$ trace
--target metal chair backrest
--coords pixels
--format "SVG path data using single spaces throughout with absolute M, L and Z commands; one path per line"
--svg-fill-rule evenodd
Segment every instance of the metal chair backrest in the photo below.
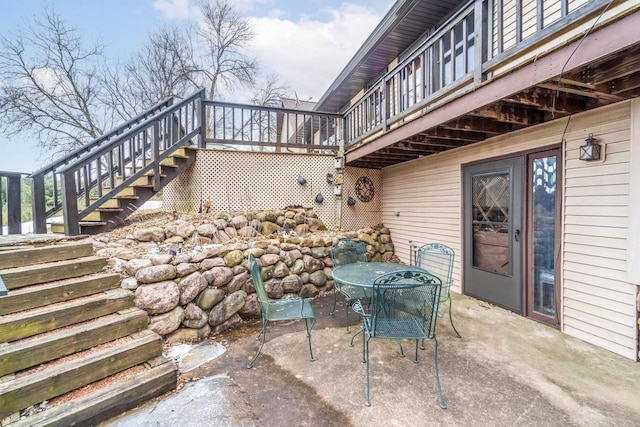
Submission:
M 450 247 L 440 243 L 431 243 L 421 246 L 417 253 L 417 266 L 430 272 L 442 280 L 443 286 L 450 286 L 452 282 L 452 275 L 455 253 Z
M 258 261 L 251 253 L 248 257 L 249 270 L 253 280 L 254 286 L 258 295 L 258 299 L 262 302 L 268 302 L 269 298 L 263 282 L 261 271 L 261 267 Z
M 432 274 L 408 270 L 389 273 L 382 275 L 375 280 L 373 286 L 371 329 L 370 333 L 371 337 L 376 337 L 379 326 L 385 329 L 383 338 L 412 339 L 424 338 L 431 339 L 435 337 L 435 330 L 442 283 L 438 277 Z M 408 319 L 415 319 L 418 323 L 404 321 Z M 418 324 L 422 325 L 424 329 L 415 329 Z
M 342 239 L 331 248 L 331 254 L 334 267 L 358 262 L 367 262 L 366 245 L 360 241 L 352 239 Z

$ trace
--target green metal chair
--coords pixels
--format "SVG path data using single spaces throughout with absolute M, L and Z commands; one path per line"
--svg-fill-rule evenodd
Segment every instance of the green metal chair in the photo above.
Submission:
M 315 323 L 315 317 L 309 299 L 297 298 L 291 298 L 276 300 L 269 298 L 263 282 L 260 265 L 253 255 L 249 255 L 248 260 L 249 268 L 262 310 L 262 329 L 258 338 L 261 338 L 261 342 L 255 356 L 247 366 L 248 369 L 252 368 L 254 364 L 261 352 L 266 339 L 266 326 L 269 321 L 278 321 L 304 319 L 306 327 L 311 361 L 315 361 L 312 350 L 311 341 L 311 330 Z
M 334 267 L 360 262 L 367 262 L 366 246 L 363 242 L 352 239 L 343 239 L 336 243 L 331 249 L 331 254 Z M 336 290 L 342 294 L 346 299 L 347 307 L 345 311 L 346 329 L 349 334 L 348 308 L 353 300 L 368 298 L 365 292 L 362 288 L 340 283 L 336 281 L 335 284 Z M 334 315 L 337 299 L 337 292 L 334 292 L 333 306 L 330 314 Z
M 370 407 L 370 378 L 369 341 L 375 338 L 400 340 L 404 339 L 415 340 L 415 356 L 414 363 L 418 364 L 418 344 L 420 340 L 430 339 L 435 342 L 434 357 L 434 362 L 436 381 L 441 409 L 446 409 L 439 377 L 437 352 L 438 344 L 436 337 L 436 323 L 442 283 L 439 278 L 432 274 L 413 271 L 404 270 L 382 275 L 376 279 L 373 285 L 373 292 L 371 304 L 371 312 L 367 313 L 364 309 L 360 300 L 356 300 L 352 306 L 355 311 L 362 316 L 363 330 L 363 355 L 366 365 L 366 405 Z M 401 354 L 405 356 L 401 345 L 400 345 Z
M 424 245 L 418 249 L 416 257 L 416 265 L 421 268 L 426 270 L 438 277 L 442 280 L 442 289 L 440 299 L 441 304 L 448 301 L 449 315 L 450 323 L 458 338 L 462 338 L 455 326 L 452 319 L 452 303 L 450 293 L 450 289 L 453 280 L 452 275 L 455 253 L 450 247 L 440 243 L 431 243 Z

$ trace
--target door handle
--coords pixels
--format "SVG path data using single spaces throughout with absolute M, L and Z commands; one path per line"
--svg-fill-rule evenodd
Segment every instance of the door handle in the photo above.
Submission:
M 517 242 L 519 242 L 520 234 L 520 230 L 518 229 L 516 229 L 514 233 L 514 240 Z

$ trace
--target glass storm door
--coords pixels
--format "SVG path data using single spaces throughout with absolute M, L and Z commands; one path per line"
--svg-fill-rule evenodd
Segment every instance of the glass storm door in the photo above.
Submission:
M 507 159 L 492 161 L 465 167 L 463 172 L 464 176 L 464 293 L 503 307 L 518 313 L 522 313 L 523 287 L 522 273 L 523 269 L 522 244 L 522 189 L 522 156 Z
M 557 327 L 559 320 L 557 305 L 559 293 L 556 278 L 556 262 L 559 251 L 558 238 L 558 232 L 560 204 L 558 187 L 559 163 L 559 150 L 551 150 L 546 152 L 530 154 L 528 158 L 528 182 L 529 192 L 528 211 L 531 248 L 528 252 L 528 287 L 527 292 L 528 310 L 528 316 Z

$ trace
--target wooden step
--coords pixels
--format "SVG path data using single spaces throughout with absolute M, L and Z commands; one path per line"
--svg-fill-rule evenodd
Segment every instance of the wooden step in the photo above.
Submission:
M 0 254 L 0 269 L 14 268 L 43 263 L 66 260 L 90 256 L 93 254 L 93 245 L 89 242 L 81 242 L 79 243 L 70 243 L 51 245 L 43 247 L 33 248 L 21 248 L 14 250 L 2 251 Z
M 95 273 L 101 270 L 106 265 L 106 261 L 103 257 L 90 256 L 86 257 L 60 261 L 37 265 L 4 269 L 0 270 L 0 275 L 3 279 L 7 289 L 11 290 L 26 286 L 74 277 Z
M 71 358 L 63 363 L 47 367 L 32 374 L 21 376 L 0 384 L 0 419 L 33 405 L 63 394 L 154 358 L 162 354 L 162 340 L 160 336 L 149 330 L 145 330 L 115 344 L 97 348 L 78 358 Z
M 107 222 L 103 221 L 81 221 L 79 224 L 80 227 L 101 227 L 107 225 Z M 65 234 L 64 223 L 51 223 L 50 226 L 50 232 L 56 234 Z
M 121 279 L 119 274 L 98 274 L 73 278 L 11 290 L 6 296 L 0 298 L 0 315 L 4 315 L 57 303 L 105 291 L 111 289 L 115 289 L 119 287 Z
M 114 289 L 105 292 L 49 306 L 11 314 L 0 317 L 0 343 L 13 341 L 53 330 L 59 328 L 117 312 L 134 306 L 133 295 L 130 291 L 122 289 Z
M 149 367 L 143 372 L 133 377 L 113 383 L 108 386 L 74 400 L 62 404 L 25 418 L 13 423 L 10 427 L 24 427 L 28 426 L 55 427 L 78 425 L 94 425 L 119 415 L 145 402 L 175 389 L 177 385 L 177 369 L 165 359 L 160 363 Z
M 85 216 L 82 220 L 84 222 L 101 222 L 103 219 L 103 213 L 107 215 L 123 213 L 123 209 L 119 208 L 101 208 L 103 207 L 97 209 Z
M 0 377 L 8 374 L 13 373 L 93 347 L 142 331 L 148 326 L 148 316 L 145 311 L 135 308 L 130 308 L 111 315 L 100 318 L 93 321 L 76 325 L 70 328 L 41 335 L 30 339 L 17 341 L 0 347 Z

